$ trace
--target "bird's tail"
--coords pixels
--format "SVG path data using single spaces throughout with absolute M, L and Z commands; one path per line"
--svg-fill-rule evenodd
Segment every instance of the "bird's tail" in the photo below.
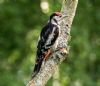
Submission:
M 36 75 L 40 70 L 42 63 L 42 59 L 38 61 L 37 60 L 33 71 L 32 77 L 35 77 Z

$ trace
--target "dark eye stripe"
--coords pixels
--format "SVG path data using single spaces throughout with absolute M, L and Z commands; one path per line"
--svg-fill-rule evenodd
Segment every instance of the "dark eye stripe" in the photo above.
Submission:
M 57 20 L 55 19 L 54 20 L 57 24 Z

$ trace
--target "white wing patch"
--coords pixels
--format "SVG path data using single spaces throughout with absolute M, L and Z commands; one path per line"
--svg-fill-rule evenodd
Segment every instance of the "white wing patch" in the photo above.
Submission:
M 46 47 L 47 49 L 47 45 L 51 44 L 51 41 L 54 37 L 54 32 L 56 28 L 55 26 L 52 32 L 49 36 L 47 41 L 46 42 L 45 48 Z M 50 46 L 49 45 L 49 47 L 50 47 Z

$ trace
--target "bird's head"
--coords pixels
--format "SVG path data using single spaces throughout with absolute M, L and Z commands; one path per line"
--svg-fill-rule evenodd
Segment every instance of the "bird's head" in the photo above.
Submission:
M 59 24 L 60 19 L 62 18 L 62 14 L 59 12 L 55 12 L 51 14 L 50 18 L 50 22 L 55 25 Z

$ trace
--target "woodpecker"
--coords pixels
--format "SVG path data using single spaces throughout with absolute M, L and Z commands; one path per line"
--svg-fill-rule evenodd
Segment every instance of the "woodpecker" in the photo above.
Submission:
M 60 25 L 62 18 L 62 14 L 59 12 L 55 12 L 53 13 L 52 13 L 50 17 L 48 22 L 47 23 L 43 28 L 40 34 L 37 47 L 36 64 L 35 62 L 35 64 L 34 71 L 32 72 L 34 72 L 32 76 L 34 77 L 40 70 L 41 66 L 43 62 L 43 61 L 47 61 L 48 57 L 56 50 L 58 44 L 58 40 L 57 39 L 59 38 L 60 30 Z

